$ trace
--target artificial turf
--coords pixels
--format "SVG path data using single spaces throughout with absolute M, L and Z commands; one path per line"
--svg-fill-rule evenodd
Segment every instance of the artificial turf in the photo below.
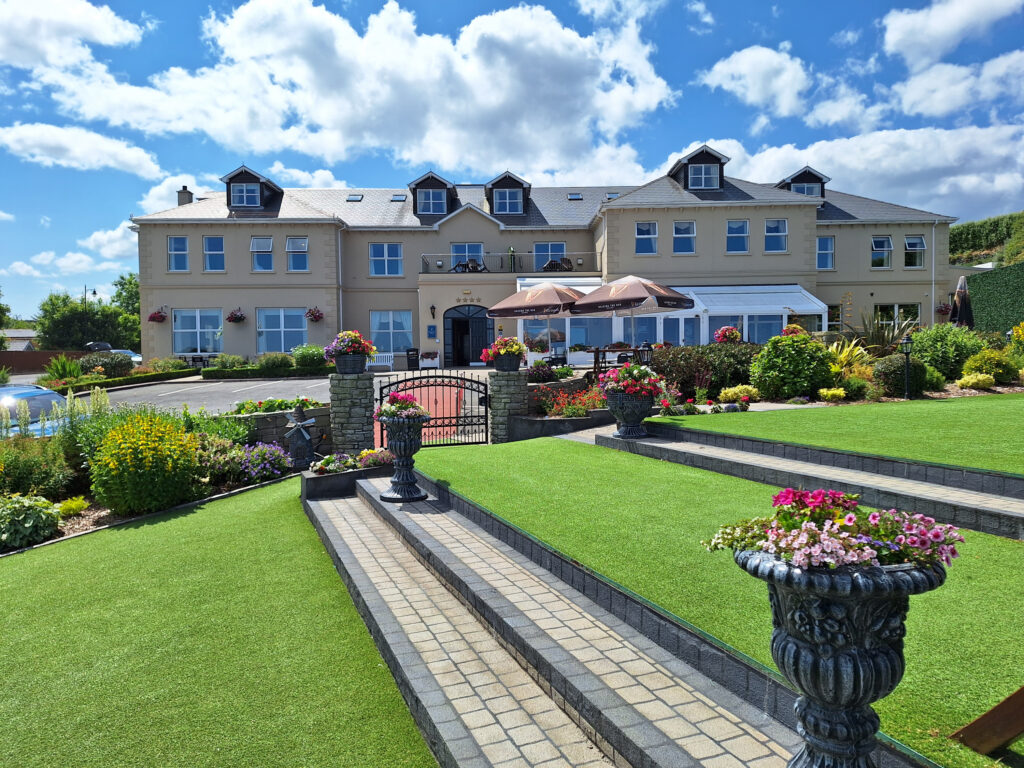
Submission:
M 1020 474 L 1024 474 L 1024 393 L 959 398 L 863 404 L 838 407 L 816 408 L 694 416 L 656 417 L 656 421 L 688 428 L 857 452 Z
M 769 649 L 771 624 L 765 585 L 740 570 L 726 553 L 708 554 L 698 542 L 710 538 L 721 524 L 768 513 L 774 489 L 761 484 L 595 446 L 550 438 L 495 446 L 432 448 L 416 455 L 417 468 L 587 566 L 621 584 L 765 664 L 772 666 Z M 876 706 L 885 732 L 943 765 L 962 768 L 996 765 L 946 737 L 1024 685 L 1024 594 L 1018 584 L 1024 568 L 1024 543 L 968 531 L 961 558 L 950 569 L 948 583 L 934 592 L 912 598 L 906 643 L 907 672 L 900 687 Z M 1013 755 L 1024 758 L 1020 745 Z
M 4 650 L 0 657 L 0 721 L 5 725 L 0 764 L 12 766 L 335 766 L 437 768 L 432 757 L 318 537 L 300 509 L 297 479 L 207 504 L 193 512 L 168 515 L 0 559 L 0 633 Z

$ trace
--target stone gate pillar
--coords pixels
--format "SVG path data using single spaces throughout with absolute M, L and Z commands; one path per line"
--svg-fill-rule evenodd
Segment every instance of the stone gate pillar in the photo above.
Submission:
M 374 376 L 371 372 L 358 374 L 330 374 L 330 415 L 333 452 L 355 454 L 362 450 L 374 448 L 374 424 L 372 416 L 374 408 Z
M 525 416 L 528 412 L 527 370 L 523 370 L 509 372 L 493 371 L 489 373 L 489 384 L 488 395 L 491 425 L 490 430 L 492 443 L 496 444 L 510 441 L 510 422 L 513 416 Z

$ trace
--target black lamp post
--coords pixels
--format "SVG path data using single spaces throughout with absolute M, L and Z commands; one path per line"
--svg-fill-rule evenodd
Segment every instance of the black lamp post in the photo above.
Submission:
M 913 342 L 909 334 L 903 337 L 899 343 L 899 350 L 905 357 L 905 399 L 910 400 L 910 359 L 913 346 Z

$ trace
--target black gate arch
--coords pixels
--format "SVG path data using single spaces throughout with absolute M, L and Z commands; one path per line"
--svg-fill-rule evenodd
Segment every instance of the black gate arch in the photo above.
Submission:
M 431 420 L 423 426 L 423 447 L 464 444 L 484 444 L 489 442 L 489 416 L 488 385 L 487 380 L 449 374 L 421 372 L 409 375 L 397 375 L 379 379 L 378 403 L 383 404 L 391 393 L 400 392 L 413 395 L 431 414 Z M 382 427 L 378 423 L 376 433 L 376 445 L 383 446 L 387 441 Z

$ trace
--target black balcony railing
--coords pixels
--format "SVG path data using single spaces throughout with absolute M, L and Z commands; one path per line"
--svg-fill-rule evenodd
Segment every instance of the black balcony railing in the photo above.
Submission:
M 544 274 L 570 272 L 593 272 L 598 271 L 596 252 L 573 252 L 551 256 L 530 252 L 488 253 L 468 256 L 445 254 L 422 254 L 420 274 L 507 273 Z

